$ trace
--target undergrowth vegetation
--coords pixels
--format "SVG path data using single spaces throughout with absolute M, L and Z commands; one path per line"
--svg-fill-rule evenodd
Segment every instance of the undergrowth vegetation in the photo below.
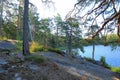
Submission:
M 63 53 L 60 49 L 56 48 L 48 47 L 43 47 L 45 46 L 38 44 L 40 43 L 34 42 L 32 42 L 30 46 L 30 52 L 39 52 L 43 51 L 47 52 L 48 51 L 55 52 L 60 54 Z
M 114 72 L 116 72 L 120 74 L 120 67 L 113 67 L 110 69 Z
M 22 51 L 22 41 L 20 41 L 18 40 L 16 44 L 17 49 L 18 51 Z
M 40 43 L 34 42 L 33 41 L 30 45 L 30 52 L 31 52 L 43 51 L 44 50 L 44 46 L 39 44 Z
M 95 64 L 100 65 L 108 69 L 111 69 L 111 66 L 110 65 L 106 63 L 106 60 L 104 56 L 101 56 L 100 61 L 97 61 L 93 60 L 90 58 L 85 57 L 86 60 Z
M 101 62 L 103 67 L 110 69 L 111 69 L 110 65 L 106 63 L 106 60 L 104 56 L 101 56 L 100 61 Z
M 7 40 L 9 39 L 6 37 L 5 37 L 0 36 L 0 41 Z
M 33 61 L 41 63 L 44 62 L 45 58 L 44 60 L 44 57 L 40 56 L 36 56 L 32 55 L 33 56 L 27 56 L 26 59 L 27 60 Z

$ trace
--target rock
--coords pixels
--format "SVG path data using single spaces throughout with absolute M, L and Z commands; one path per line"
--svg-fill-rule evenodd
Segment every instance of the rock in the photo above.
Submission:
M 0 73 L 3 73 L 7 71 L 2 68 L 0 68 Z
M 33 64 L 29 64 L 28 67 L 32 70 L 38 71 L 39 67 L 37 65 Z
M 20 77 L 18 77 L 14 80 L 22 80 L 22 78 Z
M 95 61 L 96 64 L 102 66 L 102 62 L 98 61 Z
M 19 73 L 15 73 L 14 77 L 16 78 L 17 76 L 18 78 L 20 74 Z
M 26 60 L 25 59 L 24 55 L 20 52 L 16 54 L 16 58 L 21 60 L 22 61 Z
M 22 77 L 21 78 L 19 73 L 15 73 L 14 78 L 15 76 L 15 80 L 23 80 Z
M 9 60 L 10 63 L 21 63 L 25 61 L 25 56 L 21 53 L 16 53 L 18 54 L 10 55 Z
M 5 59 L 0 59 L 0 65 L 4 65 L 8 63 Z
M 9 53 L 17 48 L 15 47 L 17 46 L 13 45 L 10 41 L 8 41 L 4 40 L 6 41 L 1 41 L 0 44 L 0 52 L 4 52 Z

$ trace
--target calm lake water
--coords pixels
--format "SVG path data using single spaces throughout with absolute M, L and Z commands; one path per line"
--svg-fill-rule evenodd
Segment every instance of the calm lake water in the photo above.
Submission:
M 120 47 L 118 47 L 114 50 L 112 52 L 112 50 L 111 46 L 108 46 L 99 45 L 95 46 L 95 60 L 100 60 L 101 56 L 104 56 L 106 59 L 106 61 L 109 65 L 117 67 L 120 67 Z M 92 53 L 92 46 L 86 46 L 88 47 L 84 47 L 85 53 L 82 53 L 79 49 L 79 54 L 83 57 L 90 57 L 91 59 Z

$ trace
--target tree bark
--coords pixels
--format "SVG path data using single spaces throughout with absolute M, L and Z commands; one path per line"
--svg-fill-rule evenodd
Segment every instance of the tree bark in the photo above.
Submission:
M 92 54 L 92 60 L 94 60 L 95 49 L 95 45 L 94 38 L 92 40 L 93 47 Z M 93 35 L 95 31 L 94 30 L 93 26 L 91 26 L 91 27 L 92 32 L 91 30 L 92 34 Z
M 92 60 L 94 60 L 94 56 L 95 48 L 95 44 L 93 42 L 93 47 L 92 56 Z
M 58 49 L 58 25 L 57 27 L 56 38 L 56 46 Z
M 72 26 L 70 30 L 69 42 L 69 54 L 71 54 L 72 50 Z
M 18 15 L 18 21 L 17 26 L 18 24 L 17 29 L 17 40 L 20 40 L 21 39 L 20 35 L 22 31 L 21 27 L 22 29 L 22 25 L 20 24 L 22 24 L 21 19 L 22 14 L 21 13 L 21 0 L 19 0 L 19 4 Z
M 66 32 L 66 53 L 69 54 L 69 34 L 67 29 Z
M 0 36 L 2 36 L 2 29 L 1 31 L 2 27 L 2 21 L 3 9 L 3 0 L 1 0 L 0 5 L 1 3 L 1 8 L 0 12 L 1 10 L 0 17 Z
M 24 0 L 24 16 L 23 29 L 23 54 L 25 55 L 29 55 L 30 54 L 29 47 L 29 39 L 28 41 L 29 33 L 29 27 L 28 20 L 29 22 L 28 13 L 29 7 L 28 9 L 29 4 L 29 0 Z

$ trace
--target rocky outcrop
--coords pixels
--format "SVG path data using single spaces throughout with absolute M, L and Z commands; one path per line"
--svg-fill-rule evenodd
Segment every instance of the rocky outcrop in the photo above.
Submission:
M 90 63 L 85 60 L 81 58 L 73 58 L 69 56 L 63 56 L 59 54 L 52 52 L 42 52 L 40 53 L 36 53 L 29 55 L 32 56 L 34 56 L 34 58 L 32 57 L 29 59 L 25 59 L 24 61 L 18 62 L 17 60 L 22 57 L 20 53 L 19 52 L 16 59 L 16 57 L 12 58 L 12 56 L 9 56 L 10 58 L 1 59 L 4 57 L 0 55 L 0 80 L 120 80 L 120 76 L 119 75 L 114 73 L 109 70 L 97 65 Z M 42 62 L 36 62 L 35 58 L 37 58 L 40 57 L 44 58 L 44 61 Z M 11 63 L 11 58 L 14 61 L 12 62 Z M 29 56 L 25 56 L 28 57 L 30 57 Z M 14 56 L 16 56 L 15 54 Z
M 17 48 L 16 47 L 16 46 L 9 41 L 3 40 L 5 41 L 1 41 L 0 44 L 0 52 L 1 52 L 4 53 L 2 52 L 9 53 Z

